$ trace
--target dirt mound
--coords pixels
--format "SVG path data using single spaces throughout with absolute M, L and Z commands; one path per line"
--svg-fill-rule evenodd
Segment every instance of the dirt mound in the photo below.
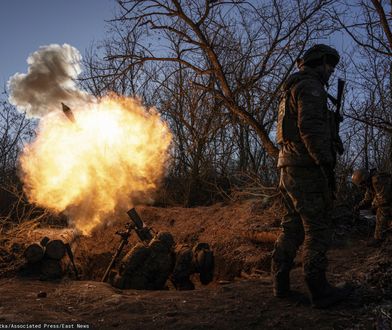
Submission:
M 208 207 L 186 208 L 177 207 L 169 208 L 147 207 L 137 207 L 138 212 L 146 225 L 156 231 L 168 231 L 172 233 L 176 243 L 193 245 L 198 242 L 208 242 L 214 251 L 216 268 L 215 273 L 216 280 L 232 280 L 236 277 L 257 272 L 269 270 L 270 260 L 270 253 L 279 230 L 280 219 L 282 211 L 278 204 L 274 204 L 266 209 L 261 202 L 250 200 L 229 205 L 223 205 L 219 204 Z M 100 280 L 114 253 L 118 247 L 121 238 L 115 232 L 123 229 L 129 218 L 125 217 L 117 221 L 113 221 L 112 225 L 96 229 L 91 236 L 78 236 L 74 230 L 67 228 L 49 227 L 36 222 L 27 222 L 15 227 L 6 234 L 0 247 L 0 263 L 7 264 L 7 270 L 2 268 L 2 275 L 13 276 L 23 261 L 23 251 L 30 243 L 39 242 L 45 235 L 51 239 L 61 239 L 67 242 L 71 242 L 77 265 L 82 275 L 82 279 L 89 280 Z M 136 234 L 132 234 L 130 241 L 124 250 L 123 255 L 138 241 Z
M 380 292 L 374 292 L 372 296 L 365 297 L 367 289 L 358 285 L 355 292 L 349 300 L 326 311 L 311 309 L 304 289 L 301 268 L 298 263 L 292 273 L 292 288 L 295 294 L 288 299 L 279 299 L 272 297 L 271 279 L 268 274 L 254 274 L 252 279 L 239 279 L 221 286 L 216 282 L 206 287 L 200 287 L 193 291 L 176 291 L 172 290 L 154 291 L 116 290 L 106 283 L 87 281 L 76 281 L 44 282 L 12 278 L 0 280 L 0 294 L 2 298 L 0 305 L 0 323 L 13 322 L 24 322 L 87 323 L 93 329 L 251 329 L 370 329 L 387 324 L 388 303 L 380 297 Z M 349 278 L 354 266 L 359 267 L 354 271 L 361 272 L 367 253 L 365 246 L 356 244 L 356 246 L 332 250 L 329 257 L 332 262 L 329 278 L 334 282 Z M 353 253 L 359 247 L 360 254 Z M 380 327 L 377 329 L 390 329 L 387 327 Z
M 270 252 L 279 230 L 278 225 L 280 221 L 281 210 L 275 205 L 263 210 L 258 201 L 247 201 L 230 205 L 216 205 L 208 207 L 188 208 L 175 207 L 171 208 L 143 207 L 136 208 L 147 227 L 152 227 L 154 231 L 168 231 L 172 233 L 176 243 L 193 245 L 198 242 L 206 242 L 210 244 L 214 252 L 216 264 L 216 280 L 232 280 L 235 276 L 240 276 L 242 272 L 249 273 L 259 270 L 268 270 L 270 262 Z M 100 229 L 94 232 L 92 236 L 81 238 L 75 251 L 77 261 L 83 268 L 84 278 L 97 280 L 101 277 L 119 243 L 119 236 L 114 233 L 123 228 L 127 220 L 122 220 L 109 227 Z M 138 240 L 136 235 L 132 235 L 129 246 L 123 252 L 131 248 Z
M 371 229 L 366 222 L 355 222 L 346 208 L 339 209 L 340 219 L 336 218 L 335 238 L 339 239 L 339 245 L 335 244 L 328 254 L 330 262 L 328 277 L 332 283 L 350 280 L 355 289 L 351 297 L 345 302 L 327 311 L 317 311 L 310 308 L 303 282 L 301 259 L 299 252 L 291 277 L 294 294 L 291 298 L 281 300 L 272 297 L 271 279 L 269 272 L 270 256 L 274 241 L 278 233 L 282 210 L 278 204 L 266 208 L 257 201 L 246 201 L 241 203 L 184 209 L 174 208 L 139 207 L 138 212 L 145 223 L 156 231 L 170 231 L 178 243 L 209 242 L 215 251 L 217 265 L 215 281 L 206 286 L 196 283 L 196 290 L 183 292 L 172 290 L 154 291 L 116 290 L 106 283 L 98 282 L 119 242 L 119 237 L 114 233 L 125 225 L 126 217 L 108 227 L 98 229 L 91 237 L 77 236 L 72 243 L 78 266 L 83 272 L 84 281 L 74 281 L 66 278 L 57 282 L 45 282 L 14 277 L 15 272 L 1 270 L 3 275 L 0 281 L 0 322 L 87 322 L 94 329 L 263 329 L 273 328 L 278 329 L 368 329 L 372 328 L 391 329 L 391 245 L 389 240 L 379 249 L 366 247 L 366 239 L 371 233 Z M 0 245 L 0 257 L 1 265 L 15 270 L 25 245 L 43 237 L 70 239 L 74 233 L 66 228 L 49 228 L 38 223 L 23 223 L 4 235 Z M 126 251 L 138 241 L 136 234 L 132 236 Z
M 392 297 L 392 237 L 388 236 L 387 238 L 380 247 L 375 255 L 367 260 L 369 272 L 366 277 L 366 280 L 368 284 L 380 290 L 385 294 Z

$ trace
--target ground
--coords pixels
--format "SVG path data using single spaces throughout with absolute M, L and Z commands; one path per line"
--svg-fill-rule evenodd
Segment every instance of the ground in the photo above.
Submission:
M 392 329 L 392 248 L 389 240 L 380 248 L 370 248 L 365 245 L 372 228 L 365 219 L 355 222 L 349 217 L 338 223 L 333 246 L 329 253 L 330 266 L 328 276 L 332 283 L 350 281 L 355 289 L 348 300 L 327 310 L 317 310 L 310 307 L 302 277 L 300 256 L 296 261 L 292 276 L 293 297 L 285 299 L 272 298 L 271 278 L 269 272 L 270 256 L 274 240 L 279 231 L 278 224 L 282 211 L 277 204 L 265 205 L 257 201 L 246 201 L 240 203 L 192 208 L 169 208 L 141 207 L 137 208 L 143 220 L 156 231 L 169 230 L 179 243 L 209 242 L 214 250 L 217 262 L 215 278 L 212 284 L 203 286 L 196 281 L 196 291 L 176 291 L 169 285 L 167 290 L 153 291 L 119 290 L 99 281 L 119 241 L 115 231 L 122 228 L 125 219 L 105 228 L 96 231 L 92 236 L 75 239 L 73 245 L 78 267 L 82 272 L 81 280 L 75 280 L 72 274 L 60 281 L 52 282 L 23 277 L 10 265 L 20 265 L 18 251 L 27 240 L 36 241 L 44 234 L 57 233 L 69 238 L 73 234 L 67 229 L 49 229 L 44 226 L 26 226 L 10 232 L 4 236 L 1 252 L 2 260 L 8 260 L 7 267 L 2 264 L 3 270 L 0 282 L 0 324 L 11 322 L 86 323 L 95 329 L 301 329 Z M 138 240 L 133 236 L 127 249 Z

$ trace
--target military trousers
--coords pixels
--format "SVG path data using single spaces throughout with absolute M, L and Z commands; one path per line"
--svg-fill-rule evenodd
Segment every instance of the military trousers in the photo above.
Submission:
M 333 204 L 332 192 L 328 184 L 328 180 L 323 170 L 318 167 L 307 168 L 303 167 L 281 167 L 279 188 L 281 192 L 285 209 L 285 214 L 281 223 L 282 232 L 275 243 L 274 251 L 272 256 L 274 263 L 278 266 L 286 267 L 292 264 L 299 248 L 303 243 L 303 270 L 306 277 L 316 276 L 321 273 L 326 271 L 327 265 L 327 259 L 326 254 L 330 244 L 332 233 L 331 212 Z
M 379 239 L 385 239 L 386 235 L 386 233 L 390 227 L 392 222 L 392 211 L 391 207 L 387 206 L 377 207 L 376 220 L 376 225 L 374 234 L 374 238 L 378 240 Z

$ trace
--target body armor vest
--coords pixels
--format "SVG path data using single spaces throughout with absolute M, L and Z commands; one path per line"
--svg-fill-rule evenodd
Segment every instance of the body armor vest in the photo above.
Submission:
M 299 130 L 297 124 L 297 115 L 292 113 L 290 109 L 290 100 L 291 94 L 290 89 L 282 92 L 281 98 L 279 104 L 278 112 L 277 135 L 277 143 L 281 145 L 288 141 L 296 142 L 300 140 Z

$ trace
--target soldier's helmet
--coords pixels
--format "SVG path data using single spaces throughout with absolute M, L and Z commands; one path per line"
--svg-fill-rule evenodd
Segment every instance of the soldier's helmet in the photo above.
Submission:
M 159 241 L 163 243 L 168 249 L 171 249 L 174 245 L 174 240 L 172 234 L 168 232 L 159 232 L 156 237 Z
M 369 171 L 368 171 L 365 169 L 358 169 L 353 172 L 351 179 L 354 184 L 359 187 L 364 185 L 368 182 L 370 175 Z
M 200 282 L 205 286 L 213 280 L 214 270 L 214 255 L 210 248 L 209 244 L 205 243 L 198 243 L 193 249 L 193 254 L 194 254 L 193 258 L 195 265 L 196 270 L 199 274 L 200 278 Z
M 316 44 L 308 49 L 304 54 L 302 60 L 302 65 L 308 65 L 314 62 L 322 60 L 323 60 L 324 56 L 325 58 L 326 63 L 336 66 L 339 62 L 340 58 L 339 54 L 336 49 L 333 48 L 324 44 Z

